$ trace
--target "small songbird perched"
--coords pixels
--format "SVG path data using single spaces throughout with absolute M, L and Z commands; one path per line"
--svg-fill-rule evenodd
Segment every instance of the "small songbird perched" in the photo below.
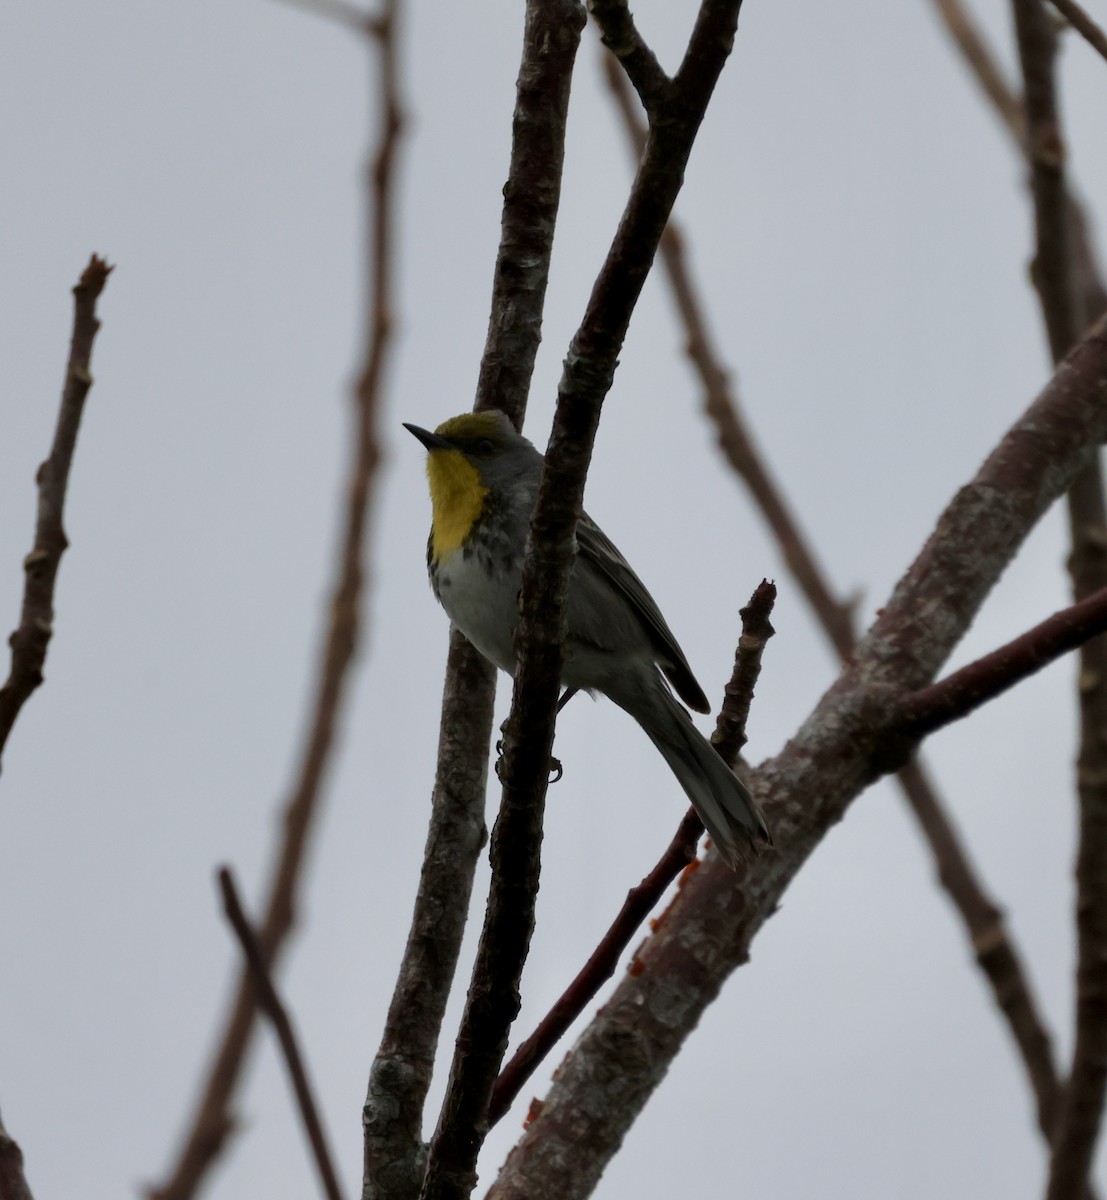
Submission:
M 755 853 L 772 842 L 765 821 L 747 790 L 698 730 L 661 675 L 693 710 L 709 712 L 709 703 L 652 597 L 627 562 L 586 513 L 577 525 L 578 552 L 569 584 L 562 682 L 569 694 L 577 690 L 604 693 L 638 722 L 663 756 L 706 827 L 723 859 L 733 867 L 746 852 Z M 513 643 L 525 546 L 544 458 L 500 410 L 451 417 L 433 432 L 404 423 L 425 447 L 433 515 L 427 557 L 431 588 L 453 622 L 481 654 L 512 676 L 516 665 Z

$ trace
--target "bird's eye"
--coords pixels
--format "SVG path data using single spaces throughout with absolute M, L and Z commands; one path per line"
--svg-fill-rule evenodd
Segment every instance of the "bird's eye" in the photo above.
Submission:
M 478 442 L 478 451 L 482 454 L 492 454 L 495 448 L 493 441 L 485 437 Z

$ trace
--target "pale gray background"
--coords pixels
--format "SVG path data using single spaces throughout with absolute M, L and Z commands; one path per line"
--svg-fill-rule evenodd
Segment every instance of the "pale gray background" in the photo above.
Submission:
M 17 722 L 0 783 L 0 1104 L 38 1197 L 112 1198 L 162 1176 L 192 1100 L 237 957 L 217 909 L 212 870 L 228 860 L 256 901 L 299 742 L 324 609 L 346 455 L 348 387 L 360 346 L 362 172 L 373 109 L 366 49 L 342 30 L 272 2 L 42 1 L 6 7 L 2 31 L 3 285 L 0 289 L 0 628 L 14 627 L 35 503 L 32 475 L 51 437 L 70 323 L 70 287 L 93 249 L 119 264 L 104 297 L 93 388 L 75 464 L 48 682 Z M 679 201 L 718 334 L 764 446 L 841 590 L 860 589 L 867 623 L 949 499 L 1050 373 L 1026 267 L 1031 228 L 1021 169 L 923 0 L 826 4 L 751 0 Z M 599 1197 L 722 1195 L 1030 1198 L 1041 1194 L 1045 1159 L 1023 1075 L 899 796 L 885 785 L 864 796 L 807 867 L 604 1176 Z M 360 1179 L 360 1102 L 405 933 L 426 824 L 447 628 L 423 577 L 428 506 L 420 452 L 399 421 L 432 424 L 470 405 L 485 325 L 521 31 L 521 4 L 414 2 L 405 15 L 402 62 L 411 120 L 402 158 L 398 356 L 381 422 L 387 449 L 373 519 L 366 638 L 283 987 L 295 1011 L 351 1195 Z M 750 731 L 752 759 L 775 753 L 834 676 L 836 667 L 743 493 L 718 458 L 660 278 L 647 285 L 601 425 L 587 503 L 652 588 L 710 695 L 718 698 L 734 652 L 738 608 L 763 575 L 782 589 Z M 1073 665 L 1069 660 L 932 743 L 930 757 L 986 880 L 1003 900 L 1067 1062 L 1070 1041 Z M 526 976 L 521 1033 L 547 1008 L 672 830 L 685 802 L 647 741 L 617 709 L 576 700 L 558 730 L 566 777 L 551 793 L 538 931 Z M 589 34 L 575 81 L 563 210 L 528 428 L 544 444 L 561 358 L 613 229 L 629 173 Z M 243 1135 L 208 1193 L 214 1198 L 310 1196 L 316 1187 L 267 1030 L 241 1096 Z M 988 604 L 957 661 L 989 648 L 1065 603 L 1063 523 L 1051 513 Z M 1093 200 L 1107 189 L 1102 137 L 1107 67 L 1073 38 L 1064 51 L 1065 107 L 1080 185 Z M 694 6 L 642 1 L 640 23 L 672 67 Z M 497 1169 L 547 1068 L 489 1141 L 481 1178 Z M 1007 4 L 981 0 L 979 12 L 1012 66 Z

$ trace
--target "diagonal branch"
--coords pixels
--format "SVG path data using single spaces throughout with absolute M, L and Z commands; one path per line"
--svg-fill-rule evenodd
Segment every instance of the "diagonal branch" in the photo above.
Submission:
M 659 114 L 672 89 L 672 83 L 652 51 L 641 37 L 626 0 L 589 0 L 589 12 L 600 31 L 602 41 L 620 63 L 634 87 L 651 121 Z
M 273 1024 L 292 1083 L 297 1103 L 324 1191 L 329 1200 L 342 1200 L 342 1193 L 332 1161 L 325 1134 L 290 1017 L 275 989 L 260 943 L 244 912 L 230 869 L 225 866 L 217 872 L 226 916 L 240 944 L 255 990 L 260 1008 Z
M 301 871 L 331 759 L 359 637 L 368 515 L 380 454 L 377 438 L 377 416 L 392 339 L 392 286 L 394 157 L 400 130 L 398 109 L 386 103 L 381 110 L 379 140 L 371 175 L 368 270 L 370 299 L 364 364 L 353 393 L 353 459 L 350 466 L 339 559 L 335 566 L 329 625 L 317 668 L 314 701 L 291 794 L 283 815 L 283 837 L 273 865 L 259 938 L 268 965 L 272 967 L 292 928 Z M 223 1034 L 177 1162 L 165 1184 L 149 1189 L 150 1200 L 186 1200 L 193 1195 L 220 1152 L 233 1127 L 230 1107 L 253 1032 L 257 1007 L 248 970 L 242 970 Z M 383 62 L 393 53 L 393 26 L 389 23 L 375 27 Z M 381 73 L 391 78 L 387 62 Z
M 666 851 L 646 877 L 630 891 L 618 915 L 579 973 L 532 1033 L 520 1045 L 498 1076 L 489 1109 L 489 1119 L 492 1124 L 500 1119 L 556 1043 L 614 973 L 622 953 L 675 878 L 696 858 L 697 844 L 705 829 L 694 809 L 690 807 Z M 774 631 L 769 620 L 776 597 L 776 586 L 763 580 L 741 612 L 743 627 L 730 680 L 727 685 L 712 744 L 732 769 L 746 740 L 745 728 L 765 646 Z
M 51 452 L 37 471 L 38 501 L 33 549 L 24 561 L 25 581 L 20 623 L 9 639 L 12 653 L 10 674 L 0 691 L 0 755 L 21 707 L 43 680 L 43 669 L 53 629 L 55 584 L 61 558 L 69 543 L 63 527 L 64 506 L 72 461 L 85 402 L 93 381 L 90 371 L 92 348 L 100 323 L 96 315 L 96 303 L 113 268 L 94 254 L 73 291 L 75 299 L 73 327 L 64 387 Z
M 769 470 L 746 425 L 730 375 L 719 360 L 684 250 L 684 241 L 677 224 L 671 221 L 661 242 L 662 257 L 685 332 L 687 353 L 703 384 L 705 411 L 714 424 L 719 444 L 729 464 L 746 485 L 777 541 L 785 561 L 840 659 L 845 662 L 855 649 L 851 606 L 837 600 L 813 549 Z M 1035 1095 L 1041 1128 L 1048 1138 L 1060 1091 L 1050 1041 L 1019 956 L 1005 927 L 1001 909 L 986 892 L 924 765 L 912 760 L 901 769 L 896 779 L 933 853 L 940 882 L 962 918 L 976 957 L 1022 1056 Z M 638 148 L 646 135 L 625 82 L 609 55 L 604 55 L 607 77 L 629 136 Z
M 953 722 L 964 718 L 981 706 L 1107 630 L 1107 587 L 1058 612 L 1004 645 L 937 682 L 917 691 L 903 702 L 898 719 L 903 736 L 913 744 Z
M 862 790 L 880 774 L 880 752 L 899 698 L 927 684 L 963 634 L 992 587 L 1044 510 L 1062 494 L 1107 430 L 1107 323 L 1105 319 L 1074 349 L 1034 403 L 1010 430 L 968 485 L 960 489 L 843 672 L 783 751 L 756 771 L 751 789 L 770 814 L 776 852 L 753 861 L 740 887 L 723 864 L 710 860 L 690 876 L 664 922 L 637 955 L 638 972 L 625 977 L 561 1066 L 540 1113 L 531 1122 L 488 1195 L 496 1200 L 578 1200 L 588 1193 L 729 973 L 748 959 L 749 946 L 804 863 Z
M 947 31 L 958 48 L 972 75 L 1012 138 L 1021 145 L 1025 136 L 1025 115 L 1020 98 L 1009 85 L 999 64 L 990 50 L 981 32 L 960 0 L 931 0 Z
M 1075 0 L 1050 0 L 1051 4 L 1062 14 L 1069 23 L 1088 43 L 1092 48 L 1107 60 L 1107 34 Z

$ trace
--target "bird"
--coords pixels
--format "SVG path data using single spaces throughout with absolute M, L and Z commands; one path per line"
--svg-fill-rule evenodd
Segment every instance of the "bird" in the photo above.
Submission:
M 660 752 L 704 824 L 723 860 L 731 867 L 772 844 L 768 825 L 748 790 L 699 731 L 673 691 L 696 712 L 710 712 L 709 702 L 652 596 L 619 551 L 594 521 L 582 512 L 576 531 L 578 549 L 567 592 L 567 632 L 562 667 L 563 703 L 578 690 L 604 694 L 639 724 Z M 483 656 L 511 676 L 517 666 L 513 643 L 526 542 L 544 460 L 540 451 L 515 429 L 505 412 L 491 409 L 452 417 L 432 431 L 404 422 L 404 426 L 427 450 L 426 468 L 432 507 L 432 524 L 427 547 L 427 567 L 433 593 L 454 624 Z

